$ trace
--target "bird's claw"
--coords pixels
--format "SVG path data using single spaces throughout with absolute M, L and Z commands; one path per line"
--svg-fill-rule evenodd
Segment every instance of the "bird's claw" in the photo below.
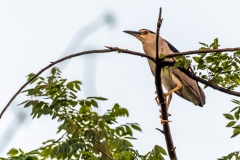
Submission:
M 158 97 L 157 95 L 155 98 L 155 102 L 156 100 L 158 107 L 161 103 Z M 166 95 L 164 94 L 163 93 L 164 97 L 164 103 L 166 103 Z
M 170 122 L 172 121 L 167 120 L 163 120 L 162 117 L 162 115 L 158 116 L 160 117 L 160 123 L 163 124 Z M 167 116 L 171 116 L 171 114 L 167 113 Z M 159 110 L 161 114 L 163 113 L 161 112 L 163 111 Z
M 163 120 L 161 115 L 159 116 L 160 118 L 160 122 L 162 125 L 169 122 L 173 122 L 168 120 Z

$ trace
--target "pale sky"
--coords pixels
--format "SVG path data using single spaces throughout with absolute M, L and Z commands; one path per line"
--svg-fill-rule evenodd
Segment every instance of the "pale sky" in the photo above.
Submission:
M 163 23 L 160 35 L 181 51 L 195 50 L 201 46 L 197 42 L 211 43 L 215 38 L 219 38 L 220 47 L 240 47 L 240 19 L 240 1 L 206 0 L 198 1 L 182 0 L 177 2 L 160 0 L 142 1 L 133 0 L 129 1 L 124 0 L 120 1 L 103 0 L 99 1 L 82 1 L 76 0 L 68 1 L 58 0 L 26 1 L 6 0 L 0 2 L 0 73 L 1 77 L 0 90 L 1 99 L 0 104 L 0 110 L 4 107 L 12 96 L 26 80 L 26 75 L 32 72 L 37 72 L 51 62 L 57 60 L 63 55 L 91 49 L 104 49 L 104 46 L 113 46 L 143 52 L 142 45 L 137 39 L 122 32 L 124 30 L 137 30 L 145 28 L 155 31 L 159 8 L 163 8 Z M 152 149 L 156 143 L 166 149 L 164 136 L 154 128 L 162 128 L 159 121 L 159 107 L 154 100 L 155 96 L 154 78 L 151 73 L 146 59 L 134 56 L 114 53 L 96 54 L 70 59 L 70 63 L 64 62 L 66 66 L 62 75 L 70 80 L 83 80 L 83 91 L 80 98 L 84 98 L 88 96 L 104 96 L 110 100 L 102 103 L 99 112 L 103 112 L 112 107 L 116 102 L 130 111 L 130 117 L 126 119 L 120 118 L 119 124 L 128 122 L 139 123 L 143 131 L 139 133 L 135 132 L 134 136 L 139 140 L 132 141 L 135 147 L 142 154 L 146 153 Z M 230 96 L 207 87 L 204 91 L 206 95 L 206 104 L 203 108 L 195 106 L 174 94 L 169 111 L 172 115 L 169 119 L 174 121 L 170 123 L 171 131 L 178 158 L 182 160 L 210 160 L 215 159 L 234 151 L 239 150 L 240 137 L 231 139 L 232 131 L 224 126 L 229 122 L 221 115 L 230 111 L 235 105 L 229 101 L 236 97 Z M 6 153 L 11 147 L 22 148 L 25 152 L 40 147 L 43 141 L 61 136 L 56 134 L 58 123 L 49 117 L 31 120 L 30 110 L 16 105 L 27 98 L 23 95 L 19 95 L 5 113 L 0 121 L 0 147 L 5 146 L 0 151 L 0 156 L 6 157 Z M 25 113 L 26 121 L 19 123 L 16 117 L 19 112 Z M 15 135 L 7 145 L 8 139 L 2 139 L 6 134 L 7 130 Z M 103 24 L 105 15 L 111 15 L 113 19 L 112 23 Z M 92 34 L 88 34 L 89 30 L 95 30 Z M 46 71 L 42 76 L 46 76 L 50 72 Z

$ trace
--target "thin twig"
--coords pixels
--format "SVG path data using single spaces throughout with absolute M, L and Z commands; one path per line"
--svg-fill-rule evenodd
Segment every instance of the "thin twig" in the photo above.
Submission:
M 161 103 L 161 107 L 162 119 L 167 120 L 168 120 L 168 116 L 166 104 L 165 99 L 163 93 L 161 78 L 161 71 L 164 66 L 162 62 L 163 62 L 164 59 L 160 59 L 158 50 L 159 48 L 158 44 L 159 36 L 159 31 L 162 23 L 161 14 L 161 8 L 160 8 L 158 20 L 157 24 L 156 39 L 156 49 L 155 68 L 155 84 L 157 92 L 157 95 L 160 101 L 165 103 Z M 163 130 L 167 147 L 168 153 L 171 160 L 177 160 L 177 158 L 175 150 L 172 150 L 175 148 L 173 142 L 171 134 L 170 129 L 169 123 L 164 123 L 163 126 Z
M 160 59 L 176 57 L 176 56 L 187 55 L 202 53 L 206 53 L 219 52 L 232 52 L 240 50 L 240 47 L 237 47 L 233 48 L 228 48 L 216 49 L 212 49 L 196 50 L 182 52 L 174 53 L 165 54 L 165 57 L 164 58 L 160 58 Z M 155 61 L 155 58 L 152 57 L 144 54 L 144 53 L 132 51 L 131 50 L 123 49 L 117 47 L 113 47 L 105 46 L 105 47 L 110 49 L 121 53 L 125 53 L 129 54 L 136 55 L 143 57 L 145 57 L 153 61 Z
M 235 47 L 237 48 L 230 48 L 216 49 L 212 49 L 196 50 L 188 51 L 184 52 L 180 52 L 176 53 L 166 54 L 165 58 L 170 58 L 181 55 L 188 55 L 200 53 L 204 53 L 219 52 L 231 52 L 235 51 L 240 50 L 240 47 Z
M 123 49 L 116 47 L 104 46 L 107 48 L 113 50 L 111 51 L 115 51 L 119 53 L 125 53 L 133 55 L 135 55 L 147 58 L 152 61 L 155 62 L 155 59 L 152 57 L 146 54 L 145 54 L 138 52 L 133 51 L 125 49 Z
M 154 128 L 159 131 L 163 134 L 165 134 L 164 131 L 158 128 Z
M 156 38 L 156 57 L 155 58 L 157 63 L 159 60 L 159 53 L 158 55 L 159 47 L 159 43 L 158 45 L 159 39 L 159 32 L 162 22 L 163 19 L 161 17 L 162 10 L 160 7 L 159 14 L 157 25 Z
M 172 152 L 176 150 L 176 147 L 172 149 Z

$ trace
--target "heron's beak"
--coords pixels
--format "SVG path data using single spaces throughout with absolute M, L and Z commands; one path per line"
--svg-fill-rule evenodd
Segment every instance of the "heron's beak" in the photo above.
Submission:
M 141 35 L 141 33 L 137 31 L 129 31 L 125 30 L 127 31 L 122 31 L 129 34 L 133 36 L 137 36 Z

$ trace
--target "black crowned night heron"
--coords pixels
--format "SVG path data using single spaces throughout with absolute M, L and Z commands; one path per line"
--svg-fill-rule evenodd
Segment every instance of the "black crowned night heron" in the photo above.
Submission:
M 181 70 L 171 68 L 170 71 L 170 75 L 166 70 L 161 72 L 161 77 L 163 86 L 165 87 L 168 92 L 164 94 L 166 99 L 167 109 L 168 109 L 172 97 L 172 93 L 174 92 L 179 96 L 191 102 L 195 105 L 201 106 L 202 107 L 205 103 L 205 95 L 203 91 L 196 81 L 190 78 L 185 74 L 181 72 L 179 71 Z M 155 57 L 156 55 L 156 34 L 153 32 L 149 30 L 145 29 L 142 29 L 138 31 L 122 31 L 129 34 L 135 37 L 141 41 L 142 43 L 145 54 Z M 179 52 L 176 48 L 167 41 L 161 37 L 159 35 L 159 53 L 165 54 L 169 54 Z M 154 76 L 155 67 L 155 63 L 148 59 L 148 62 L 151 70 Z M 169 60 L 173 60 L 172 57 L 171 59 L 167 59 Z M 191 68 L 190 71 L 192 72 Z

